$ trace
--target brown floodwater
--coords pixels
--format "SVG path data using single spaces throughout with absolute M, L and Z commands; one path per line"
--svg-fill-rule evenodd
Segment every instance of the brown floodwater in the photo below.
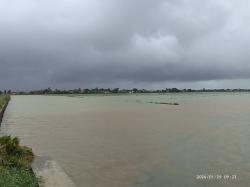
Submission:
M 199 94 L 173 94 L 159 95 L 155 94 L 143 95 L 103 96 L 69 97 L 65 96 L 13 96 L 6 111 L 1 128 L 0 133 L 20 136 L 22 144 L 31 146 L 37 155 L 48 156 L 56 160 L 65 171 L 73 180 L 77 186 L 90 187 L 164 187 L 168 186 L 179 187 L 213 186 L 245 187 L 250 185 L 250 94 L 244 93 L 239 94 L 211 93 Z M 179 102 L 179 106 L 154 104 L 148 102 L 164 102 Z M 211 179 L 197 179 L 198 175 L 203 175 Z

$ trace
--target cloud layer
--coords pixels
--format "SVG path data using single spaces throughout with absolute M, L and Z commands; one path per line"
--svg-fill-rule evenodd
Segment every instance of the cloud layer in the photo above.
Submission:
M 227 0 L 208 0 L 204 1 L 196 0 L 74 0 L 22 0 L 1 0 L 0 5 L 0 89 L 8 88 L 17 89 L 35 89 L 49 86 L 63 88 L 104 86 L 105 87 L 132 87 L 136 86 L 149 88 L 160 87 L 166 87 L 174 85 L 181 86 L 202 87 L 210 85 L 214 87 L 221 86 L 237 87 L 241 86 L 248 87 L 248 81 L 241 81 L 250 79 L 250 52 L 250 26 L 249 21 L 250 13 L 248 9 L 250 3 L 246 0 L 239 1 Z

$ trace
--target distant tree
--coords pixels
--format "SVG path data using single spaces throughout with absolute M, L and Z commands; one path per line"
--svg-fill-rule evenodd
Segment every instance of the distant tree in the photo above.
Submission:
M 99 90 L 97 86 L 96 88 L 92 89 L 91 92 L 92 93 L 98 93 Z
M 52 89 L 50 87 L 41 91 L 45 94 L 48 94 L 53 93 Z
M 136 88 L 134 88 L 132 89 L 133 93 L 137 93 L 138 89 Z
M 84 89 L 83 92 L 84 93 L 86 94 L 90 92 L 90 90 L 88 89 Z
M 81 89 L 80 88 L 78 89 L 74 89 L 72 92 L 75 94 L 80 94 L 81 93 Z
M 176 88 L 172 88 L 171 90 L 170 88 L 170 92 L 180 92 L 180 90 Z
M 114 93 L 118 93 L 119 92 L 119 88 L 115 88 L 111 91 Z

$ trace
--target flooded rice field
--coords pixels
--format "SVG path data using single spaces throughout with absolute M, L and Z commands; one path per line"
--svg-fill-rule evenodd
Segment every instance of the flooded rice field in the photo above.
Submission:
M 19 136 L 23 144 L 32 147 L 36 155 L 48 156 L 56 160 L 65 171 L 73 180 L 77 186 L 92 187 L 163 187 L 168 186 L 172 187 L 221 186 L 232 186 L 245 187 L 250 185 L 250 94 L 244 93 L 202 93 L 182 94 L 167 94 L 163 95 L 155 94 L 107 96 L 13 96 L 6 111 L 0 131 L 1 134 L 9 134 Z M 159 102 L 179 103 L 179 105 L 154 104 Z

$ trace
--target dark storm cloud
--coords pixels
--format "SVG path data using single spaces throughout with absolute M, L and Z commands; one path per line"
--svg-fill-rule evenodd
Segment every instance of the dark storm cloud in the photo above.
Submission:
M 249 51 L 250 47 L 250 26 L 248 22 L 250 15 L 248 10 L 249 2 L 245 0 L 238 2 L 231 0 L 224 0 L 220 1 L 212 0 L 201 1 L 197 0 L 75 0 L 45 0 L 41 1 L 35 0 L 0 0 L 0 88 L 30 89 L 50 86 L 67 88 L 74 87 L 112 86 L 117 85 L 121 87 L 143 85 L 156 85 L 160 83 L 167 86 L 168 82 L 175 82 L 180 85 L 186 82 L 193 82 L 198 85 L 202 85 L 201 81 L 244 79 L 250 79 Z

